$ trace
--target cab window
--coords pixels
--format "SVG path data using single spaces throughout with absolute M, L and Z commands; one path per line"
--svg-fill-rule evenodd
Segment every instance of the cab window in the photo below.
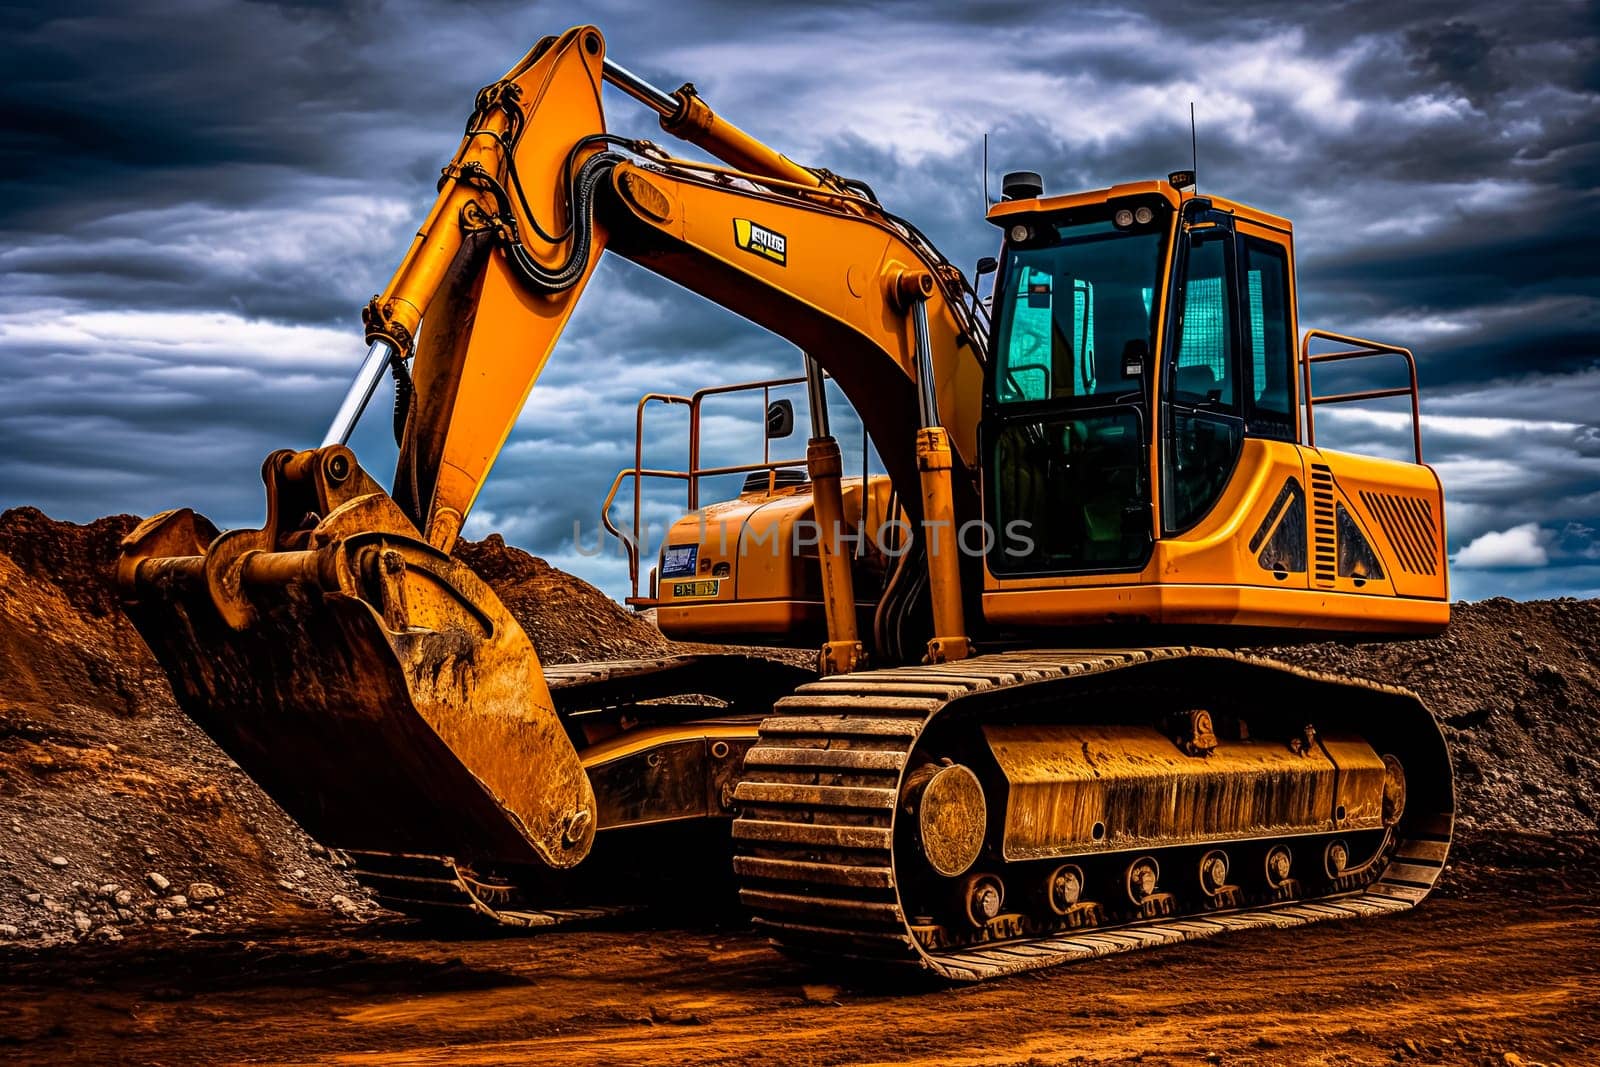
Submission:
M 1252 436 L 1292 441 L 1296 438 L 1293 398 L 1294 350 L 1289 295 L 1289 267 L 1287 253 L 1282 246 L 1253 237 L 1241 239 L 1242 315 L 1248 382 L 1247 432 Z
M 1133 232 L 1119 230 L 1109 220 L 1063 227 L 1057 240 L 1046 246 L 1009 249 L 998 303 L 996 349 L 999 357 L 994 395 L 1001 404 L 1073 399 L 1124 394 L 1131 388 L 1123 373 L 1124 357 L 1130 345 L 1148 352 L 1154 331 L 1153 294 L 1161 258 L 1163 233 L 1152 227 Z
M 1182 311 L 1182 324 L 1173 385 L 1174 399 L 1184 403 L 1206 405 L 1213 410 L 1237 411 L 1238 405 L 1237 377 L 1235 373 L 1233 312 L 1227 274 L 1227 243 L 1221 235 L 1193 243 L 1188 257 Z
M 1237 289 L 1234 279 L 1232 230 L 1220 228 L 1191 236 L 1184 258 L 1175 342 L 1171 345 L 1164 390 L 1161 474 L 1162 531 L 1171 536 L 1195 526 L 1216 504 L 1231 477 L 1243 440 L 1238 350 Z

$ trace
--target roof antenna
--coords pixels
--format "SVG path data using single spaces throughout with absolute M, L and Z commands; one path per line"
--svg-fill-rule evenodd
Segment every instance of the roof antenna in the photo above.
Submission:
M 1195 119 L 1195 106 L 1193 101 L 1190 102 L 1192 164 L 1191 168 L 1194 184 L 1194 193 L 1198 196 L 1197 137 Z

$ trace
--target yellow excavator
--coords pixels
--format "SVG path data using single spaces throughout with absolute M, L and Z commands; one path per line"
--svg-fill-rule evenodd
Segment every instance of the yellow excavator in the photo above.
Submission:
M 863 183 L 792 161 L 723 120 L 688 85 L 667 94 L 608 59 L 600 31 L 584 26 L 545 40 L 480 94 L 430 211 L 394 277 L 363 314 L 370 349 L 322 447 L 268 456 L 264 527 L 222 533 L 188 509 L 153 516 L 125 540 L 118 575 L 129 613 L 168 673 L 181 706 L 312 835 L 345 853 L 385 904 L 422 917 L 516 926 L 550 925 L 733 880 L 742 904 L 787 952 L 826 964 L 903 966 L 965 981 L 1228 931 L 1402 911 L 1426 896 L 1446 861 L 1454 812 L 1450 765 L 1440 730 L 1414 694 L 1229 652 L 1269 634 L 1432 634 L 1448 624 L 1441 485 L 1416 448 L 1415 462 L 1359 457 L 1315 446 L 1319 405 L 1408 396 L 1416 434 L 1415 363 L 1404 348 L 1298 328 L 1290 222 L 1221 197 L 1196 195 L 1192 174 L 1049 197 L 1036 174 L 1012 174 L 987 218 L 1000 230 L 991 301 L 910 222 L 889 212 Z M 608 249 L 790 340 L 805 353 L 813 426 L 803 473 L 751 462 L 748 491 L 690 513 L 666 537 L 647 597 L 665 634 L 731 644 L 815 644 L 819 669 L 808 672 L 747 650 L 551 667 L 486 584 L 450 553 L 470 508 L 597 262 Z M 397 379 L 399 458 L 391 489 L 381 487 L 344 443 L 385 373 Z M 691 160 L 606 132 L 600 93 L 606 81 L 659 114 L 662 128 L 722 162 Z M 858 411 L 885 473 L 848 477 L 827 421 L 825 375 Z M 1314 395 L 1313 366 L 1367 357 L 1403 360 L 1412 380 L 1398 388 Z

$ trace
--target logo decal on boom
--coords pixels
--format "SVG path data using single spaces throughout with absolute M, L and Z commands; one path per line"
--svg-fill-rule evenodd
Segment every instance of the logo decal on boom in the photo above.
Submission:
M 786 265 L 786 250 L 787 242 L 785 236 L 763 227 L 751 220 L 734 218 L 736 246 L 779 265 Z

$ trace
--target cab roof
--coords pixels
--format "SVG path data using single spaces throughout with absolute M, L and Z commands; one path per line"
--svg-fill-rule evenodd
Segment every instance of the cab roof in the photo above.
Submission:
M 1191 199 L 1194 194 L 1181 195 L 1169 182 L 1155 180 L 1117 184 L 1109 188 L 1059 195 L 1003 201 L 990 207 L 985 218 L 1001 227 L 1014 216 L 1048 213 L 1126 198 L 1158 196 L 1165 200 L 1176 210 L 1182 199 Z M 1287 218 L 1257 209 L 1245 204 L 1207 193 L 1203 196 L 1212 202 L 1214 207 L 1243 219 L 1287 232 L 1292 232 L 1292 223 Z

